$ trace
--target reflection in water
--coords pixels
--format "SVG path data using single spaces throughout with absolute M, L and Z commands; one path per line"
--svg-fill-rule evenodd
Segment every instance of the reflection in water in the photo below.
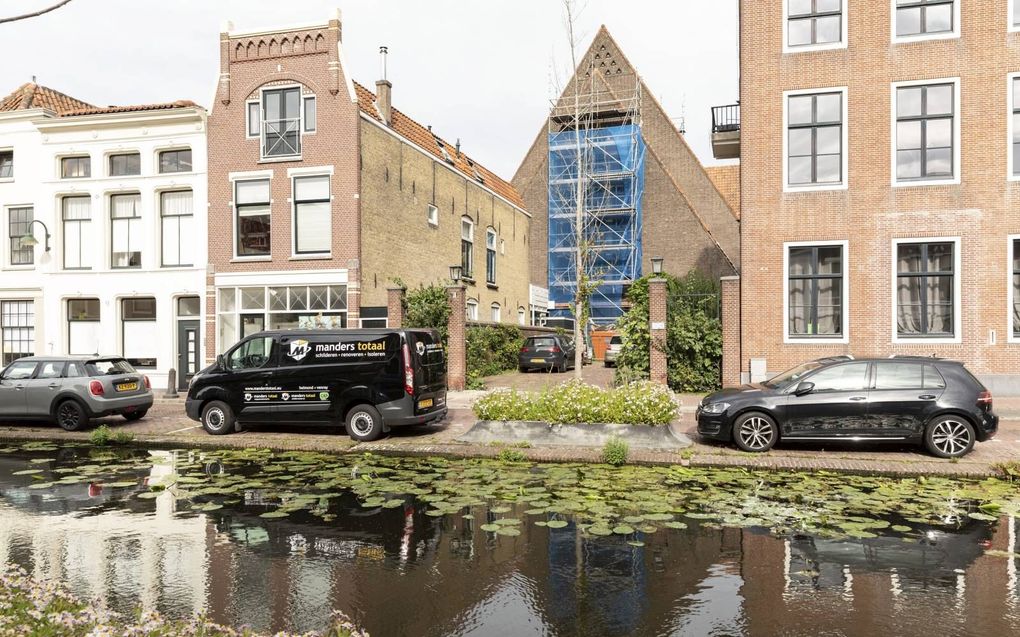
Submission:
M 711 528 L 689 520 L 690 528 L 637 535 L 638 547 L 619 537 L 586 537 L 572 524 L 556 530 L 523 524 L 520 537 L 498 536 L 479 528 L 496 517 L 481 506 L 471 510 L 474 519 L 461 516 L 429 517 L 426 505 L 409 500 L 394 509 L 364 507 L 349 493 L 331 503 L 332 522 L 299 512 L 282 519 L 262 519 L 279 493 L 249 490 L 223 508 L 204 512 L 181 509 L 170 490 L 148 500 L 136 497 L 172 477 L 177 463 L 201 460 L 200 455 L 153 451 L 138 470 L 140 485 L 116 487 L 84 482 L 31 489 L 41 478 L 13 473 L 36 467 L 52 470 L 88 461 L 74 459 L 30 465 L 31 454 L 0 456 L 0 561 L 21 564 L 38 578 L 62 581 L 78 596 L 97 599 L 115 610 L 129 611 L 138 606 L 177 618 L 207 612 L 214 621 L 259 629 L 305 631 L 322 629 L 334 608 L 360 620 L 373 635 L 923 635 L 936 625 L 943 634 L 1003 635 L 1020 633 L 1020 594 L 1016 560 L 1003 556 L 1017 551 L 1017 522 L 1007 517 L 996 523 L 969 521 L 953 532 L 932 528 L 906 541 L 899 535 L 844 541 L 804 536 L 778 537 L 749 530 Z

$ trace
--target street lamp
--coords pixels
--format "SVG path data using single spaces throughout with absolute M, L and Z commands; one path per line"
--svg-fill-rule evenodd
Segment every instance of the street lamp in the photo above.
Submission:
M 452 265 L 449 267 L 450 273 L 450 277 L 452 281 L 456 284 L 461 280 L 462 274 L 462 265 Z
M 657 276 L 662 275 L 663 263 L 664 259 L 661 257 L 652 257 L 651 259 L 653 274 Z
M 43 226 L 45 238 L 45 251 L 48 252 L 51 250 L 49 239 L 50 241 L 51 236 L 45 223 L 39 220 L 34 220 L 29 223 L 29 232 L 20 238 L 22 246 L 31 247 L 29 248 L 37 246 L 39 242 L 31 231 L 32 225 L 37 223 Z

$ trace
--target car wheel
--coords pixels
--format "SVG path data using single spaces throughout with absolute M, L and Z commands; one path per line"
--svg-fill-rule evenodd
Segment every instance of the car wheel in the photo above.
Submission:
M 762 452 L 767 451 L 773 447 L 778 439 L 778 428 L 774 420 L 769 416 L 760 412 L 749 412 L 738 417 L 733 426 L 733 440 L 741 450 L 749 452 Z
M 353 408 L 348 414 L 346 420 L 346 429 L 350 437 L 356 441 L 373 441 L 379 438 L 383 432 L 383 422 L 379 413 L 372 405 L 362 404 Z
M 123 414 L 124 418 L 129 421 L 136 421 L 141 419 L 145 417 L 147 413 L 147 410 L 142 410 Z
M 527 368 L 523 366 L 519 366 L 519 373 L 525 374 L 528 372 L 528 368 Z
M 219 401 L 212 401 L 203 408 L 201 420 L 203 428 L 210 434 L 215 435 L 222 435 L 227 434 L 234 430 L 235 417 L 231 409 L 226 403 Z
M 931 422 L 926 429 L 924 439 L 926 448 L 932 455 L 942 458 L 956 458 L 964 456 L 972 450 L 975 443 L 975 431 L 972 425 L 964 418 L 950 415 L 940 417 Z
M 56 414 L 56 420 L 58 425 L 63 429 L 70 432 L 77 431 L 85 427 L 88 422 L 88 415 L 83 406 L 74 400 L 66 400 L 57 407 Z

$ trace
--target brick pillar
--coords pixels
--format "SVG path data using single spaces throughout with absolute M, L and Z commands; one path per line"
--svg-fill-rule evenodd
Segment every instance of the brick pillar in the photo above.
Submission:
M 403 304 L 405 288 L 397 286 L 391 286 L 387 288 L 387 325 L 391 328 L 399 328 L 403 327 L 404 321 L 404 309 Z
M 721 277 L 721 317 L 723 346 L 722 361 L 722 376 L 721 380 L 723 387 L 733 387 L 741 385 L 741 341 L 740 282 L 739 276 Z
M 666 337 L 667 305 L 667 283 L 665 279 L 659 278 L 649 280 L 649 316 L 650 338 L 650 380 L 656 384 L 667 385 L 667 356 L 665 351 Z
M 465 389 L 466 385 L 466 313 L 465 300 L 466 290 L 463 285 L 447 286 L 447 295 L 450 308 L 450 315 L 448 321 L 448 333 L 449 343 L 447 355 L 448 359 L 448 389 L 452 391 L 459 391 Z

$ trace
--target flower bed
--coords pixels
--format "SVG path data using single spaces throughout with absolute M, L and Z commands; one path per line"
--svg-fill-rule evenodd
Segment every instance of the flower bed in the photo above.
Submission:
M 640 425 L 661 425 L 670 423 L 677 415 L 678 407 L 669 391 L 662 386 L 645 381 L 633 383 L 613 389 L 604 389 L 574 380 L 539 393 L 521 392 L 514 390 L 498 390 L 479 399 L 474 406 L 475 415 L 483 421 L 535 421 L 559 424 L 606 423 Z
M 130 618 L 82 602 L 69 595 L 53 583 L 41 582 L 30 577 L 22 569 L 0 564 L 0 637 L 20 637 L 30 635 L 40 637 L 258 637 L 250 630 L 236 630 L 196 618 L 189 621 L 168 621 L 155 612 L 142 613 Z M 340 613 L 336 613 L 333 625 L 324 635 L 328 637 L 369 637 Z M 277 633 L 275 637 L 287 637 L 288 633 Z M 319 633 L 306 633 L 304 637 L 312 637 Z

